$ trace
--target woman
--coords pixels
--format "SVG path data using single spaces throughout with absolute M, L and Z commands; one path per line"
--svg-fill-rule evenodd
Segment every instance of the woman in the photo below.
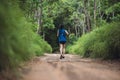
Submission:
M 68 30 L 65 30 L 63 25 L 60 25 L 60 26 L 57 32 L 57 36 L 59 41 L 60 55 L 61 53 L 60 59 L 64 58 L 65 50 L 65 46 L 67 39 L 66 40 L 66 35 L 70 34 L 66 31 Z

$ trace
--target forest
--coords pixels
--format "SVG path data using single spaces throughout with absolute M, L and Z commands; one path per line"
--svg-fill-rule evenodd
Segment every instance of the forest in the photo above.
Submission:
M 43 53 L 54 53 L 59 51 L 59 46 L 56 34 L 58 29 L 59 25 L 62 24 L 64 25 L 66 30 L 69 32 L 69 37 L 68 35 L 67 40 L 66 53 L 71 54 L 75 54 L 79 55 L 83 57 L 97 58 L 106 59 L 120 59 L 120 1 L 118 0 L 1 0 L 0 5 L 0 72 L 7 69 L 14 69 L 24 62 L 30 60 L 36 56 L 41 56 L 45 54 Z

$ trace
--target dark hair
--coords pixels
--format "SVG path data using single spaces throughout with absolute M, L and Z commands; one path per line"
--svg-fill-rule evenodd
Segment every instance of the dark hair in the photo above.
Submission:
M 59 29 L 63 29 L 64 27 L 64 25 L 62 24 L 60 24 Z

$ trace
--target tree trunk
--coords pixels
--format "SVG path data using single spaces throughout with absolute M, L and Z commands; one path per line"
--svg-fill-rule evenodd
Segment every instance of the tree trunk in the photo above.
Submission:
M 80 25 L 78 27 L 78 37 L 80 37 L 81 36 Z
M 87 32 L 90 32 L 91 28 L 90 21 L 90 17 L 87 10 L 88 6 L 87 7 L 88 0 L 84 0 L 84 8 L 85 20 L 85 25 L 87 29 Z
M 85 16 L 84 14 L 84 19 L 82 25 L 83 25 L 82 30 L 82 34 L 85 34 L 85 26 L 86 28 L 85 21 Z
M 115 16 L 115 15 L 113 11 L 112 16 L 113 20 Z
M 94 27 L 96 27 L 96 0 L 94 0 Z
M 75 23 L 75 34 L 77 39 L 77 33 L 78 35 L 77 31 L 77 27 Z
M 38 18 L 38 23 L 39 27 L 38 28 L 37 33 L 41 35 L 42 33 L 42 7 L 41 3 L 42 5 L 42 0 L 40 0 L 40 7 L 39 5 L 37 14 Z
M 71 30 L 69 25 L 68 28 L 68 32 L 71 33 Z

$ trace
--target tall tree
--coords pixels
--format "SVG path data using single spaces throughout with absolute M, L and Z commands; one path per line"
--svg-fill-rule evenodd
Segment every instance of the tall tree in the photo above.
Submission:
M 38 31 L 37 29 L 38 34 L 42 35 L 41 34 L 42 30 L 42 0 L 39 0 L 38 6 L 37 9 L 37 17 L 38 23 L 39 27 L 38 25 Z
M 96 0 L 94 0 L 94 27 L 96 27 Z
M 91 28 L 90 17 L 88 11 L 88 0 L 84 0 L 84 7 L 85 19 L 85 25 L 88 33 L 89 31 L 90 33 Z

